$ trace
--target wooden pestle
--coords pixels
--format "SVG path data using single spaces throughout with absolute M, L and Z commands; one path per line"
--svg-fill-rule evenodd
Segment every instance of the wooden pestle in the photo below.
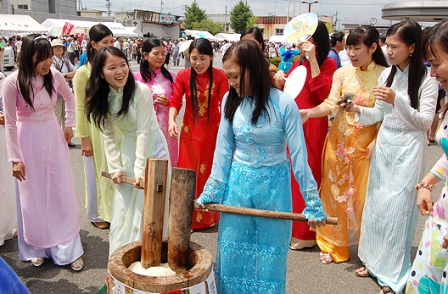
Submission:
M 192 223 L 193 207 L 193 201 L 195 193 L 196 175 L 195 170 L 177 168 L 173 168 L 171 185 L 170 202 L 169 227 L 168 238 L 168 263 L 171 269 L 177 273 L 183 272 L 187 270 L 190 244 L 191 227 Z

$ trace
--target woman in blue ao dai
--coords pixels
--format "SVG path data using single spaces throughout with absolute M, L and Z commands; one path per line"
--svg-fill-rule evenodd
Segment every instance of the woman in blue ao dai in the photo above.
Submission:
M 273 88 L 267 63 L 256 62 L 263 59 L 263 54 L 254 41 L 243 40 L 229 48 L 223 58 L 225 71 L 231 86 L 230 90 L 223 100 L 222 114 L 211 175 L 198 201 L 201 205 L 207 203 L 222 203 L 227 205 L 268 210 L 291 212 L 290 164 L 286 151 L 286 144 L 290 151 L 294 175 L 300 184 L 307 206 L 303 213 L 308 219 L 311 227 L 319 226 L 325 223 L 326 216 L 318 195 L 317 186 L 307 162 L 307 155 L 299 111 L 293 99 L 279 90 Z M 222 213 L 219 227 L 216 271 L 217 275 L 218 293 L 286 293 L 286 264 L 291 231 L 291 221 L 244 216 Z

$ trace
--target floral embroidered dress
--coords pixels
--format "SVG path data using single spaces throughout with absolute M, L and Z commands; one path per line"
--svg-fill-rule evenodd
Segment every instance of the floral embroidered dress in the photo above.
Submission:
M 406 294 L 448 294 L 447 274 L 448 270 L 448 255 L 447 250 L 442 248 L 443 239 L 448 232 L 448 196 L 448 161 L 447 157 L 448 153 L 448 115 L 445 115 L 444 119 L 441 123 L 436 135 L 436 140 L 445 153 L 432 168 L 431 171 L 435 176 L 445 183 L 438 199 L 433 208 L 433 214 L 427 218 L 422 236 L 417 253 L 414 260 L 406 286 Z
M 26 180 L 18 181 L 17 209 L 18 231 L 18 239 L 20 258 L 25 261 L 38 257 L 52 258 L 55 264 L 62 265 L 71 263 L 83 254 L 82 244 L 79 235 L 80 230 L 75 186 L 71 165 L 69 151 L 62 131 L 54 113 L 54 106 L 57 100 L 57 92 L 61 94 L 66 100 L 66 127 L 74 127 L 74 98 L 72 93 L 61 73 L 55 69 L 51 68 L 54 92 L 50 96 L 44 86 L 43 76 L 39 75 L 32 80 L 32 87 L 35 91 L 33 100 L 34 110 L 25 102 L 18 87 L 18 70 L 6 78 L 3 86 L 2 93 L 5 115 L 6 139 L 9 162 L 23 162 L 26 169 Z
M 327 139 L 324 151 L 323 162 L 322 180 L 320 194 L 327 216 L 338 217 L 338 225 L 317 228 L 317 242 L 322 252 L 330 253 L 335 263 L 349 260 L 348 246 L 358 243 L 361 222 L 367 185 L 370 162 L 366 157 L 366 150 L 369 144 L 375 139 L 377 132 L 377 125 L 363 126 L 355 121 L 355 113 L 349 113 L 342 111 L 338 111 Z M 334 113 L 340 107 L 336 104 L 345 93 L 350 92 L 355 94 L 354 100 L 356 104 L 367 107 L 373 107 L 375 102 L 371 89 L 378 84 L 378 77 L 385 68 L 372 62 L 364 72 L 360 68 L 349 65 L 340 68 L 334 73 L 332 88 L 329 97 L 324 101 Z
M 169 159 L 168 147 L 164 136 L 158 125 L 153 105 L 153 101 L 149 87 L 137 81 L 133 97 L 126 116 L 115 117 L 122 105 L 123 88 L 119 88 L 118 92 L 111 88 L 108 99 L 109 105 L 108 115 L 103 132 L 105 151 L 110 173 L 121 171 L 126 172 L 126 176 L 133 178 L 136 174 L 145 175 L 146 162 L 149 157 Z M 144 191 L 125 184 L 115 184 L 109 239 L 109 255 L 121 246 L 134 241 L 141 240 L 141 224 L 143 209 Z M 163 236 L 167 237 L 169 197 L 165 201 L 164 224 Z M 121 130 L 123 136 L 120 146 L 116 137 L 114 125 Z
M 305 109 L 312 108 L 319 105 L 322 101 L 326 99 L 330 93 L 333 75 L 336 69 L 336 64 L 332 58 L 326 58 L 320 67 L 320 74 L 311 79 L 311 68 L 308 59 L 301 65 L 299 60 L 295 61 L 288 74 L 290 74 L 293 70 L 299 66 L 306 67 L 307 74 L 305 83 L 303 89 L 297 97 L 293 97 L 299 109 Z M 322 158 L 323 150 L 328 130 L 328 121 L 327 116 L 319 118 L 310 118 L 303 126 L 304 134 L 308 157 L 308 162 L 319 189 L 321 184 Z M 301 249 L 303 247 L 315 244 L 316 235 L 314 231 L 310 231 L 307 223 L 301 222 L 293 222 L 291 244 L 291 248 Z M 291 182 L 292 192 L 293 213 L 301 213 L 306 205 L 300 192 L 300 188 L 296 180 L 293 177 Z
M 172 167 L 176 167 L 178 162 L 178 157 L 179 147 L 178 140 L 171 138 L 168 132 L 169 106 L 165 106 L 157 104 L 154 104 L 154 106 L 158 122 L 161 129 L 165 136 L 168 145 Z M 154 101 L 158 96 L 163 96 L 169 99 L 172 97 L 174 84 L 172 84 L 170 80 L 164 77 L 162 73 L 160 68 L 155 71 L 155 75 L 151 73 L 153 78 L 149 81 L 145 82 L 142 77 L 141 73 L 135 73 L 134 76 L 136 80 L 141 82 L 147 85 L 150 89 L 152 93 Z M 174 82 L 175 82 L 176 76 L 175 72 L 170 72 Z
M 107 163 L 104 151 L 104 145 L 100 130 L 95 125 L 88 122 L 85 113 L 85 99 L 87 83 L 90 77 L 91 69 L 90 62 L 79 68 L 76 72 L 73 81 L 74 89 L 74 93 L 76 100 L 76 127 L 75 136 L 80 138 L 87 137 L 92 145 L 93 156 L 84 158 L 84 165 L 86 188 L 86 206 L 89 216 L 89 220 L 93 222 L 104 221 L 110 222 L 111 218 L 112 203 L 114 190 L 113 183 L 111 180 L 101 176 L 101 172 L 107 170 Z
M 402 71 L 397 68 L 391 88 L 396 93 L 394 105 L 381 101 L 376 101 L 374 108 L 361 108 L 359 123 L 365 126 L 382 122 L 378 134 L 371 160 L 370 171 L 361 227 L 358 255 L 371 275 L 377 278 L 380 285 L 389 287 L 396 293 L 401 293 L 406 283 L 411 267 L 411 247 L 417 223 L 418 209 L 416 205 L 417 193 L 415 186 L 423 176 L 427 139 L 426 131 L 430 128 L 434 115 L 438 91 L 436 79 L 429 77 L 429 70 L 420 85 L 419 94 L 419 105 L 418 110 L 411 107 L 408 92 L 408 85 L 409 65 Z M 378 79 L 378 85 L 385 85 L 392 68 L 386 68 Z
M 292 98 L 277 89 L 271 88 L 267 114 L 261 115 L 256 126 L 250 122 L 254 107 L 250 98 L 246 97 L 235 113 L 232 124 L 222 115 L 218 136 L 217 145 L 213 161 L 213 171 L 197 203 L 221 203 L 227 205 L 276 211 L 291 212 L 290 163 L 286 150 L 286 144 L 290 150 L 293 173 L 299 183 L 307 206 L 303 213 L 306 217 L 321 220 L 326 218 L 318 195 L 317 186 L 307 162 L 307 157 L 300 114 Z M 222 294 L 235 293 L 270 293 L 275 294 L 286 293 L 286 268 L 288 249 L 291 233 L 291 221 L 266 218 L 245 216 L 221 213 L 218 235 L 218 243 L 216 268 L 218 293 Z
M 182 106 L 182 98 L 185 93 L 186 99 L 186 104 L 180 136 L 178 167 L 196 170 L 196 188 L 195 199 L 199 197 L 210 174 L 212 167 L 213 158 L 220 119 L 220 107 L 223 96 L 229 89 L 228 81 L 226 76 L 222 70 L 213 68 L 213 77 L 212 90 L 209 86 L 210 77 L 207 70 L 205 73 L 196 75 L 196 79 L 198 103 L 198 117 L 196 122 L 193 113 L 190 86 L 190 76 L 193 69 L 190 67 L 179 72 L 177 76 L 172 99 L 170 102 L 170 107 L 175 107 L 179 112 Z M 208 227 L 214 225 L 219 219 L 219 213 L 215 212 L 202 212 L 194 209 L 192 224 L 192 229 L 199 229 Z M 208 101 L 208 94 L 211 90 L 211 101 Z

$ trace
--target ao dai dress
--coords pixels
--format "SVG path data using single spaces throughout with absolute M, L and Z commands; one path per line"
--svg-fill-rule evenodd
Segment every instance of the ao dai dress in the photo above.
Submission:
M 305 83 L 303 89 L 297 97 L 293 97 L 299 109 L 309 109 L 317 106 L 328 97 L 331 89 L 332 78 L 336 68 L 336 64 L 333 59 L 327 57 L 320 67 L 320 74 L 312 78 L 310 62 L 307 60 L 301 65 L 299 60 L 295 61 L 288 74 L 290 74 L 297 66 L 305 66 L 307 73 Z M 308 157 L 308 162 L 319 189 L 321 184 L 322 160 L 322 155 L 328 131 L 328 118 L 326 116 L 319 118 L 311 118 L 303 124 L 304 135 Z M 315 244 L 316 236 L 315 231 L 310 231 L 307 223 L 301 222 L 293 222 L 291 244 L 291 248 L 296 249 L 300 249 L 304 247 L 309 247 Z M 293 177 L 291 183 L 292 191 L 293 211 L 300 214 L 306 206 L 306 205 L 300 192 L 300 188 L 296 180 Z
M 213 78 L 211 90 L 209 86 L 210 77 L 207 69 L 205 73 L 196 75 L 196 80 L 198 104 L 198 116 L 196 122 L 194 116 L 191 98 L 190 81 L 191 71 L 194 70 L 190 67 L 179 72 L 177 76 L 173 96 L 170 102 L 170 107 L 175 107 L 179 113 L 182 106 L 182 98 L 185 93 L 186 105 L 180 134 L 179 155 L 178 167 L 192 169 L 196 171 L 196 184 L 195 199 L 198 198 L 211 172 L 213 158 L 220 119 L 220 107 L 223 96 L 229 89 L 228 81 L 226 76 L 222 70 L 213 68 Z M 193 211 L 192 229 L 199 229 L 206 228 L 215 224 L 219 219 L 219 213 L 215 212 L 206 212 L 195 210 Z M 208 94 L 211 91 L 210 100 L 208 98 Z
M 151 71 L 151 80 L 147 81 L 143 80 L 141 73 L 135 73 L 134 76 L 136 80 L 141 82 L 147 85 L 150 89 L 152 93 L 154 101 L 158 96 L 163 96 L 171 99 L 173 92 L 174 83 L 176 78 L 176 73 L 170 72 L 173 79 L 173 83 L 162 74 L 161 68 L 158 68 L 153 74 Z M 178 162 L 178 146 L 179 148 L 178 140 L 171 138 L 168 132 L 169 106 L 165 106 L 154 103 L 154 107 L 160 128 L 164 134 L 168 145 L 172 167 L 176 167 Z
M 438 143 L 442 148 L 445 154 L 441 157 L 431 170 L 431 173 L 441 180 L 445 182 L 444 186 L 437 201 L 433 207 L 433 213 L 427 219 L 425 223 L 425 227 L 417 253 L 410 272 L 406 286 L 406 294 L 448 294 L 448 288 L 447 278 L 448 268 L 448 255 L 447 250 L 442 248 L 443 239 L 448 232 L 448 161 L 447 157 L 448 153 L 448 117 L 446 114 L 436 134 L 436 139 Z
M 429 77 L 429 69 L 422 81 L 419 91 L 419 106 L 417 110 L 411 107 L 408 92 L 408 85 L 409 65 L 402 71 L 397 68 L 391 88 L 396 94 L 394 104 L 376 100 L 374 108 L 361 108 L 359 123 L 365 126 L 382 122 L 378 134 L 371 160 L 370 173 L 362 221 L 358 255 L 365 265 L 370 274 L 376 277 L 380 285 L 387 285 L 396 293 L 401 293 L 409 275 L 411 264 L 410 251 L 417 223 L 418 211 L 416 204 L 417 192 L 414 185 L 422 179 L 425 159 L 427 136 L 426 132 L 430 128 L 434 115 L 438 91 L 436 79 Z M 378 80 L 379 85 L 384 86 L 392 68 L 386 68 Z
M 317 191 L 317 186 L 307 162 L 307 156 L 300 114 L 297 107 L 291 97 L 272 87 L 268 104 L 268 113 L 260 116 L 256 125 L 250 123 L 255 103 L 246 96 L 236 111 L 232 124 L 222 115 L 213 162 L 212 172 L 197 203 L 220 203 L 233 206 L 287 212 L 291 212 L 290 163 L 286 150 L 286 144 L 290 150 L 293 173 L 300 185 L 302 194 L 307 205 L 303 213 L 306 217 L 321 220 L 326 218 Z M 218 235 L 218 243 L 216 268 L 218 293 L 222 294 L 235 293 L 270 293 L 275 294 L 286 293 L 286 268 L 288 249 L 291 233 L 291 221 L 266 218 L 245 216 L 221 213 Z
M 349 259 L 348 245 L 358 244 L 360 226 L 361 222 L 367 184 L 370 160 L 366 159 L 366 150 L 369 144 L 375 139 L 377 132 L 377 125 L 363 126 L 355 121 L 355 114 L 339 110 L 335 118 L 324 149 L 322 179 L 320 194 L 325 210 L 328 216 L 338 217 L 339 221 L 336 226 L 317 227 L 317 242 L 322 252 L 330 253 L 335 262 L 343 262 Z M 385 67 L 372 63 L 368 65 L 366 72 L 359 68 L 349 65 L 339 68 L 334 74 L 332 87 L 329 97 L 324 101 L 333 113 L 340 107 L 336 104 L 345 93 L 350 92 L 355 93 L 354 100 L 356 104 L 367 107 L 373 107 L 375 102 L 372 92 L 373 87 L 378 84 L 378 78 Z
M 73 95 L 61 73 L 51 67 L 54 90 L 50 96 L 44 86 L 43 76 L 37 75 L 32 81 L 32 87 L 34 91 L 33 110 L 24 100 L 18 87 L 18 70 L 6 78 L 3 86 L 2 93 L 5 112 L 5 121 L 8 157 L 10 162 L 23 162 L 26 169 L 26 180 L 18 181 L 17 213 L 18 227 L 18 239 L 20 258 L 25 261 L 38 257 L 52 258 L 55 264 L 64 265 L 73 262 L 83 254 L 82 246 L 79 234 L 79 227 L 76 193 L 69 152 L 63 133 L 54 113 L 54 106 L 57 100 L 57 93 L 61 94 L 66 100 L 66 127 L 74 127 L 74 112 L 75 108 Z
M 93 154 L 91 157 L 84 157 L 84 163 L 86 190 L 86 206 L 90 222 L 111 221 L 112 200 L 114 191 L 113 182 L 105 177 L 101 176 L 101 172 L 107 170 L 107 163 L 104 151 L 104 145 L 100 130 L 95 125 L 88 122 L 85 113 L 85 105 L 86 87 L 90 78 L 91 68 L 91 64 L 87 63 L 77 70 L 73 80 L 74 92 L 76 100 L 76 125 L 75 136 L 81 138 L 87 137 L 91 143 Z
M 0 246 L 4 244 L 4 241 L 13 238 L 17 226 L 16 207 L 16 201 L 15 178 L 11 174 L 11 164 L 8 160 L 6 145 L 5 129 L 4 125 L 0 125 L 0 179 L 3 179 L 0 188 L 0 199 L 1 203 L 0 208 Z M 0 111 L 3 111 L 2 102 L 2 98 L 0 98 Z M 3 83 L 5 76 L 0 79 L 0 88 Z
M 109 105 L 108 114 L 102 134 L 104 139 L 105 152 L 110 173 L 124 171 L 127 177 L 133 178 L 137 175 L 145 175 L 146 161 L 148 157 L 163 158 L 169 159 L 168 149 L 165 138 L 159 127 L 154 110 L 152 97 L 149 88 L 140 82 L 136 82 L 136 86 L 128 112 L 125 116 L 115 117 L 122 105 L 123 87 L 116 91 L 110 87 L 108 101 Z M 130 185 L 122 184 L 115 184 L 109 239 L 109 250 L 110 254 L 123 245 L 141 239 L 141 224 L 143 209 L 144 192 Z M 167 237 L 168 215 L 168 198 L 165 202 L 164 236 Z M 121 131 L 123 136 L 119 147 L 114 125 Z

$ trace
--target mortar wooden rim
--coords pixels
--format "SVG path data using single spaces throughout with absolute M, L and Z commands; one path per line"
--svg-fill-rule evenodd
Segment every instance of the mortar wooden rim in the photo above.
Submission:
M 136 241 L 123 246 L 118 249 L 110 256 L 108 264 L 108 271 L 109 275 L 123 284 L 131 288 L 142 291 L 159 293 L 193 286 L 204 282 L 210 274 L 212 267 L 212 256 L 205 248 L 194 242 L 190 242 L 189 252 L 188 256 L 190 261 L 193 266 L 185 272 L 169 277 L 157 277 L 145 276 L 137 274 L 128 269 L 129 265 L 133 262 L 140 261 L 142 241 Z

